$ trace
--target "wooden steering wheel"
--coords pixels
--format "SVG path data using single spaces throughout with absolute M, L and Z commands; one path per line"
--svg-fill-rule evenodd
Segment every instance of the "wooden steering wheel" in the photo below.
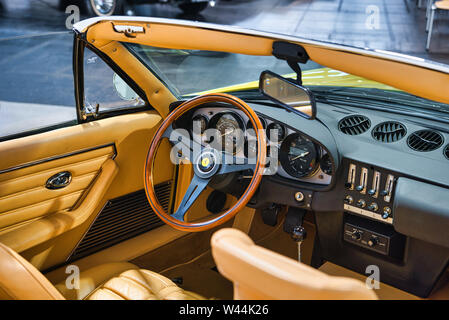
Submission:
M 266 157 L 266 139 L 262 124 L 257 115 L 245 102 L 234 96 L 227 94 L 214 93 L 199 96 L 185 102 L 168 115 L 156 132 L 150 145 L 146 160 L 144 177 L 145 189 L 148 200 L 155 213 L 166 223 L 179 230 L 194 232 L 207 230 L 224 223 L 236 215 L 248 202 L 254 194 L 261 181 L 264 169 Z M 174 148 L 181 139 L 173 137 L 173 123 L 182 115 L 192 109 L 203 104 L 213 102 L 222 102 L 227 103 L 243 111 L 250 120 L 255 131 L 257 142 L 257 158 L 250 162 L 248 158 L 243 159 L 231 157 L 233 161 L 229 161 L 229 154 L 209 147 L 205 147 L 189 138 L 188 139 L 189 160 L 193 165 L 194 174 L 189 186 L 177 210 L 172 214 L 167 213 L 159 203 L 154 189 L 153 178 L 155 170 L 154 163 L 157 151 L 162 139 L 168 138 Z M 233 206 L 225 212 L 206 220 L 198 222 L 185 222 L 184 218 L 187 211 L 205 188 L 213 177 L 217 175 L 246 170 L 252 169 L 253 173 L 250 183 L 243 194 Z

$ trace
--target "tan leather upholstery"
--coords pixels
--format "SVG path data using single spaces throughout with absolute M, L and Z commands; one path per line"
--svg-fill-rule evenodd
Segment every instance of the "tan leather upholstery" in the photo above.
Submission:
M 122 272 L 117 276 L 109 280 L 94 291 L 86 298 L 89 300 L 203 300 L 204 298 L 194 293 L 183 290 L 170 280 L 162 275 L 151 271 L 140 269 L 135 269 Z
M 64 299 L 63 297 L 49 281 L 33 266 L 15 252 L 4 245 L 0 243 L 0 300 L 13 300 L 17 299 L 24 300 L 32 300 L 36 299 L 43 300 L 60 300 Z
M 212 247 L 212 253 L 220 273 L 234 283 L 234 299 L 358 299 L 376 299 L 377 297 L 373 290 L 367 288 L 363 282 L 348 278 L 329 276 L 320 271 L 299 262 L 258 246 L 244 233 L 238 230 L 228 228 L 217 231 L 213 236 L 211 241 Z
M 183 290 L 169 279 L 151 271 L 140 269 L 134 265 L 126 262 L 105 264 L 87 270 L 80 274 L 79 289 L 68 289 L 65 282 L 53 286 L 35 267 L 15 252 L 4 245 L 0 243 L 0 299 L 29 300 L 61 300 L 65 299 L 112 300 L 198 300 L 204 298 L 197 294 Z
M 80 289 L 76 290 L 67 288 L 64 282 L 56 285 L 56 287 L 67 299 L 76 300 L 84 299 L 91 300 L 200 300 L 204 298 L 194 293 L 186 291 L 180 288 L 169 279 L 161 275 L 151 271 L 141 269 L 130 263 L 122 262 L 120 263 L 110 263 L 101 265 L 87 270 L 80 275 Z
M 443 1 L 439 1 L 435 2 L 435 6 L 439 9 L 445 10 L 449 10 L 449 0 L 441 0 Z

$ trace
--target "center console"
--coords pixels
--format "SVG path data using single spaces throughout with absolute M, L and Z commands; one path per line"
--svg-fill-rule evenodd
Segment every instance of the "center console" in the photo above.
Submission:
M 389 224 L 393 223 L 394 214 L 392 207 L 395 183 L 397 179 L 397 175 L 382 168 L 374 167 L 371 165 L 346 159 L 343 163 L 344 172 L 346 173 L 345 180 L 345 188 L 344 207 L 345 211 Z

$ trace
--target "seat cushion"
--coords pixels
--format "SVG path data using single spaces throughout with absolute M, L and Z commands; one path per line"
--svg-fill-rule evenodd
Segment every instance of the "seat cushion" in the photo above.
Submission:
M 157 273 L 148 270 L 140 269 L 135 265 L 128 263 L 109 263 L 86 270 L 80 274 L 80 289 L 68 289 L 65 283 L 56 284 L 56 288 L 68 299 L 107 300 L 200 300 L 204 299 L 202 296 L 182 289 L 169 279 Z
M 17 300 L 63 300 L 64 298 L 44 276 L 32 265 L 26 260 L 10 248 L 0 243 L 0 300 L 8 299 Z

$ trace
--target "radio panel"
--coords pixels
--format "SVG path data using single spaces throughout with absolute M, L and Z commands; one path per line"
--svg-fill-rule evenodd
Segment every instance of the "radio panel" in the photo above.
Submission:
M 395 182 L 398 178 L 394 173 L 382 168 L 375 167 L 369 164 L 359 162 L 348 159 L 343 159 L 343 165 L 345 176 L 345 195 L 343 200 L 344 204 L 344 210 L 348 212 L 360 215 L 389 224 L 393 224 L 394 214 L 392 208 L 394 193 Z
M 346 214 L 343 229 L 343 240 L 350 243 L 374 252 L 397 259 L 402 259 L 404 254 L 405 240 L 404 236 L 396 232 L 392 226 L 380 223 L 368 221 L 365 219 L 352 215 Z

